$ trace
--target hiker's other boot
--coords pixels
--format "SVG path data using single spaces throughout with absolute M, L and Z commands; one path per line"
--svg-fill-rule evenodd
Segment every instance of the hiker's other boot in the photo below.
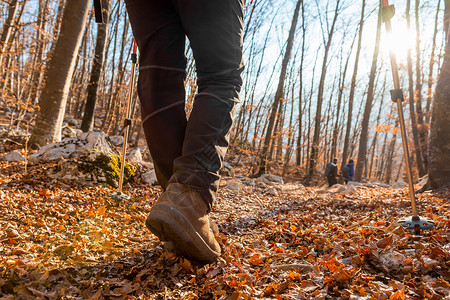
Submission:
M 172 243 L 176 252 L 189 258 L 208 263 L 217 260 L 221 252 L 220 246 L 214 236 L 207 213 L 208 207 L 206 203 L 199 194 L 185 185 L 177 183 L 171 183 L 165 192 L 163 192 L 151 210 L 146 222 L 146 226 L 162 241 Z

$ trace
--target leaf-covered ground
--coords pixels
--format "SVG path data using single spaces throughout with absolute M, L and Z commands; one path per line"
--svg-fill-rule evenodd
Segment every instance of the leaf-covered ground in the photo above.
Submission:
M 147 187 L 136 182 L 125 187 L 125 192 L 132 197 L 127 201 L 115 201 L 108 196 L 114 189 L 102 186 L 82 186 L 75 183 L 50 180 L 44 173 L 48 165 L 31 166 L 25 176 L 23 163 L 0 162 L 0 295 L 5 299 L 274 299 L 442 299 L 450 297 L 450 237 L 449 190 L 418 195 L 418 208 L 421 215 L 431 218 L 437 223 L 434 229 L 416 233 L 406 231 L 395 223 L 402 217 L 412 215 L 406 187 L 402 189 L 358 187 L 356 192 L 350 194 L 326 192 L 292 183 L 281 185 L 282 191 L 275 197 L 265 195 L 259 189 L 248 186 L 237 192 L 222 188 L 211 216 L 218 224 L 221 232 L 218 238 L 223 248 L 223 254 L 218 262 L 203 266 L 179 257 L 163 249 L 161 242 L 144 227 L 144 220 L 161 191 L 160 187 Z M 223 187 L 234 178 L 224 178 L 221 183 Z

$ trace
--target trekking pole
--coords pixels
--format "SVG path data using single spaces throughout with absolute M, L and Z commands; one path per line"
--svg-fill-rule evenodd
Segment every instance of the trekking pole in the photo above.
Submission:
M 406 164 L 406 170 L 413 215 L 410 217 L 400 219 L 398 222 L 408 229 L 414 229 L 417 233 L 421 229 L 431 229 L 434 225 L 434 221 L 425 217 L 421 217 L 417 215 L 416 203 L 411 166 L 411 164 L 406 134 L 405 123 L 402 107 L 402 103 L 404 99 L 402 90 L 400 87 L 398 69 L 395 52 L 390 48 L 390 59 L 394 85 L 394 89 L 390 91 L 391 95 L 391 100 L 397 104 L 402 140 L 403 143 L 404 157 Z M 394 5 L 389 5 L 388 0 L 382 0 L 382 11 L 383 21 L 385 24 L 387 34 L 390 35 L 392 30 L 390 19 L 394 16 L 395 12 Z
M 118 200 L 126 200 L 130 199 L 130 196 L 125 194 L 122 192 L 125 163 L 126 152 L 127 148 L 128 138 L 132 122 L 132 116 L 134 111 L 135 105 L 133 98 L 133 91 L 135 80 L 135 71 L 137 63 L 136 44 L 135 39 L 133 42 L 133 51 L 131 57 L 132 64 L 131 71 L 131 77 L 130 81 L 128 97 L 127 106 L 126 119 L 124 120 L 124 124 L 123 143 L 121 161 L 121 167 L 119 181 L 118 191 L 109 195 L 112 198 Z
M 101 0 L 94 0 L 94 5 L 93 3 L 94 8 L 95 18 L 96 23 L 103 23 L 102 5 Z

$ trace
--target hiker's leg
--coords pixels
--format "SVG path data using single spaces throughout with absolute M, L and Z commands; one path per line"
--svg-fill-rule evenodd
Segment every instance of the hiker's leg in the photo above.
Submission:
M 172 3 L 166 0 L 126 0 L 127 9 L 135 38 L 139 49 L 139 68 L 138 91 L 141 106 L 143 127 L 148 145 L 155 167 L 157 178 L 163 189 L 167 188 L 167 183 L 173 172 L 173 162 L 175 158 L 181 155 L 183 142 L 187 123 L 184 109 L 185 97 L 184 81 L 186 61 L 185 54 L 185 34 L 177 13 Z
M 218 172 L 222 165 L 229 141 L 229 133 L 234 117 L 236 104 L 240 101 L 238 93 L 242 84 L 241 73 L 243 69 L 242 52 L 243 0 L 194 0 L 190 1 L 172 0 L 176 5 L 193 52 L 196 64 L 198 79 L 198 90 L 187 126 L 182 155 L 174 161 L 174 175 L 170 182 L 178 182 L 186 184 L 199 192 L 211 208 L 218 186 L 219 176 Z
M 337 179 L 335 179 L 337 178 L 333 176 L 332 178 L 331 176 L 331 183 L 330 181 L 331 185 L 329 186 L 332 186 L 338 183 Z

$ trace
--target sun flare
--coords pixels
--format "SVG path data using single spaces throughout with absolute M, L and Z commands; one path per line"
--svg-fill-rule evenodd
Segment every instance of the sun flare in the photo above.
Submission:
M 413 49 L 415 42 L 415 36 L 411 27 L 408 31 L 405 19 L 401 22 L 392 20 L 392 32 L 388 35 L 387 42 L 389 49 L 395 53 L 398 60 L 401 61 L 406 60 L 407 58 L 408 49 Z

